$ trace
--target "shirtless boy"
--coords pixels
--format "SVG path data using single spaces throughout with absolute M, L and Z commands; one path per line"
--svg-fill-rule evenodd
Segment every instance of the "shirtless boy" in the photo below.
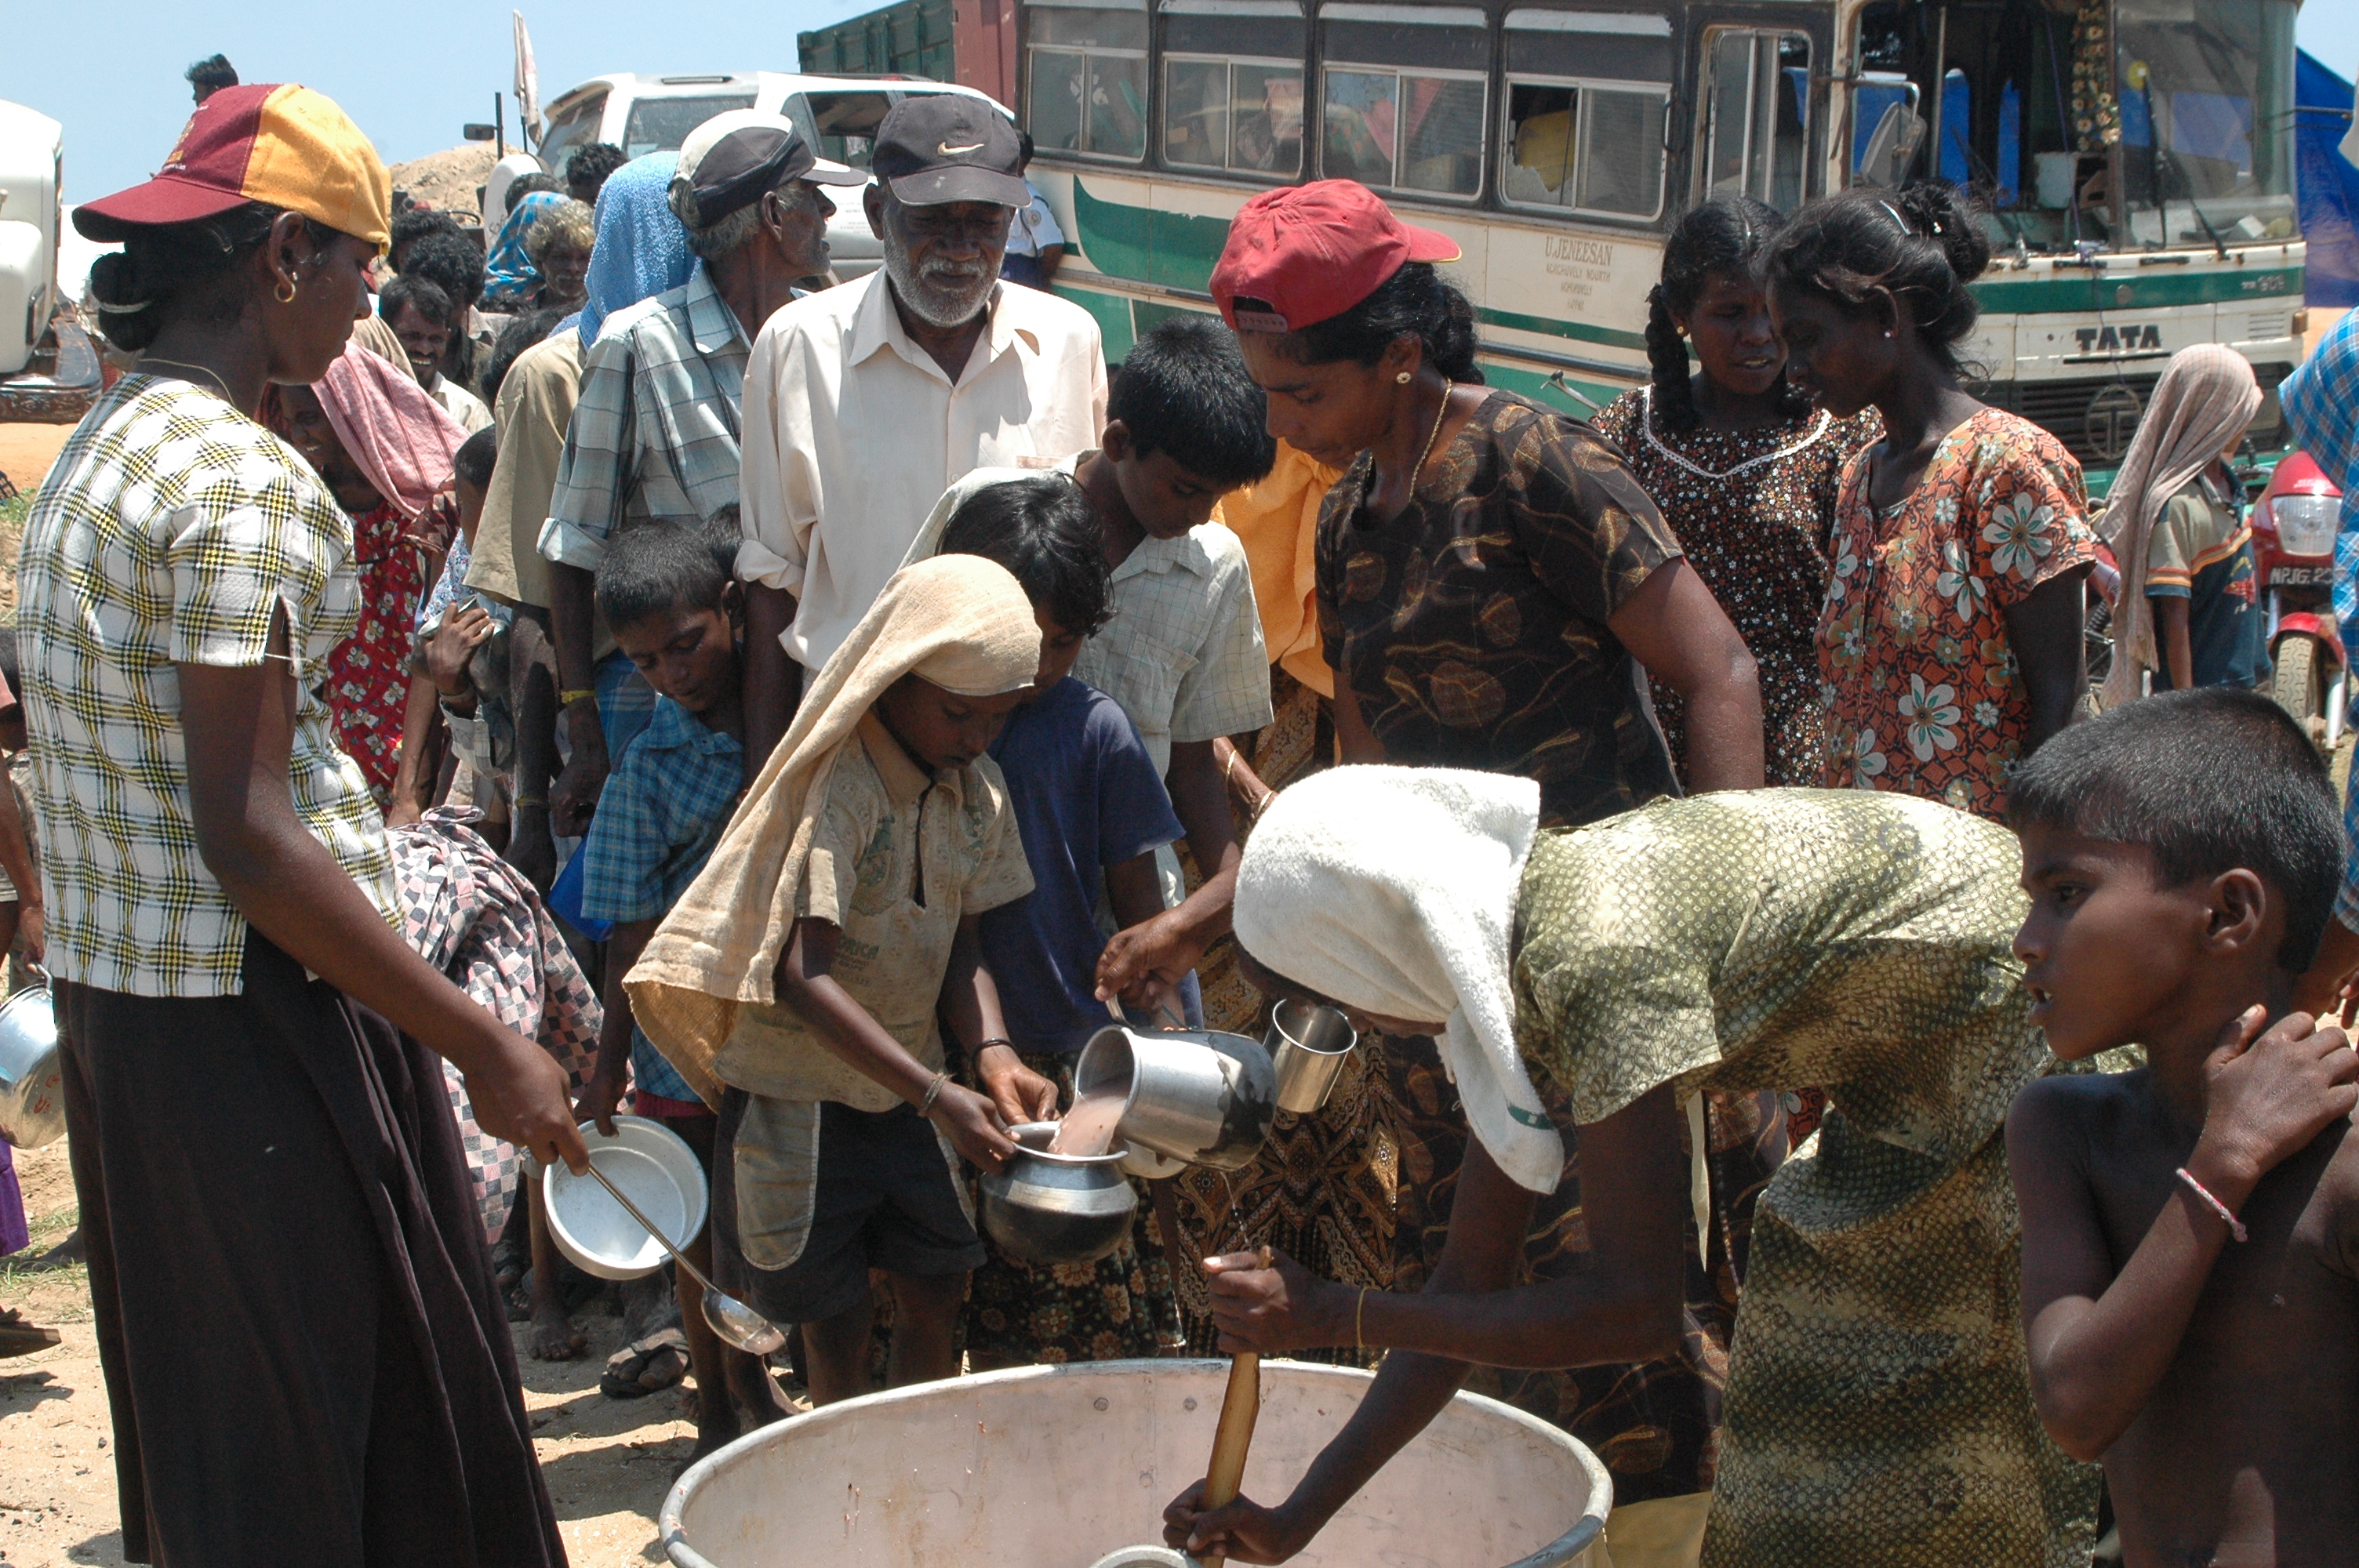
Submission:
M 2291 988 L 2316 949 L 2337 887 L 2342 846 L 2332 787 L 2314 746 L 2268 699 L 2250 692 L 2212 687 L 2146 698 L 2061 733 L 2022 766 L 2008 806 L 2033 906 L 2015 942 L 2040 1022 L 2057 1055 L 2076 1061 L 2131 1042 L 2146 1046 L 2149 1066 L 2128 1074 L 2054 1076 L 2033 1082 L 2017 1096 L 2006 1130 L 2023 1219 L 2023 1303 L 2035 1396 L 2046 1429 L 2068 1453 L 2104 1465 L 2127 1568 L 2247 1568 L 2350 1563 L 2359 1527 L 2359 1139 L 2350 1136 L 2359 1064 L 2342 1029 L 2289 1009 Z

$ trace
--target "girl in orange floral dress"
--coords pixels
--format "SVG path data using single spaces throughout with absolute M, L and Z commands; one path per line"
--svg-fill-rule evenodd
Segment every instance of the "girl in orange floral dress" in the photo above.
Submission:
M 2082 582 L 2095 557 L 2082 470 L 2056 437 L 2020 416 L 1980 404 L 1963 390 L 1958 351 L 1977 315 L 1966 285 L 1988 265 L 1989 246 L 1954 191 L 1929 184 L 1895 192 L 1856 189 L 1805 206 L 1779 236 L 1769 259 L 1772 312 L 1788 350 L 1788 375 L 1841 419 L 1872 405 L 1881 411 L 1886 438 L 1856 456 L 1844 472 L 1831 545 L 1832 574 L 1817 637 L 1829 747 L 1822 784 L 1904 791 L 1996 818 L 2018 762 L 2070 720 L 2085 686 L 2082 652 Z

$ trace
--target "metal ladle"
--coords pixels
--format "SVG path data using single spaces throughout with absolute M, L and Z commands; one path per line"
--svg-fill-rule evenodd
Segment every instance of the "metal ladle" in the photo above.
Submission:
M 766 1356 L 783 1347 L 787 1336 L 775 1324 L 716 1287 L 639 1209 L 592 1161 L 587 1166 L 588 1172 L 618 1204 L 668 1251 L 676 1263 L 703 1286 L 702 1314 L 716 1335 L 728 1345 L 756 1357 Z

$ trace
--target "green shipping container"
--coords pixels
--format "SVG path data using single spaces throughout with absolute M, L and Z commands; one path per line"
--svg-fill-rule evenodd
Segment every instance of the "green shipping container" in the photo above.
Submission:
M 799 68 L 805 72 L 825 74 L 905 74 L 951 82 L 955 77 L 952 0 L 903 0 L 830 27 L 799 34 Z

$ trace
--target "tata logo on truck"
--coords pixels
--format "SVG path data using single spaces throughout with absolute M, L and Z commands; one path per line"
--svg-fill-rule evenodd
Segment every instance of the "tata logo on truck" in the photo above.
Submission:
M 2074 335 L 2082 354 L 2128 352 L 2160 350 L 2164 347 L 2158 322 L 2118 327 L 2109 326 L 2075 329 Z

